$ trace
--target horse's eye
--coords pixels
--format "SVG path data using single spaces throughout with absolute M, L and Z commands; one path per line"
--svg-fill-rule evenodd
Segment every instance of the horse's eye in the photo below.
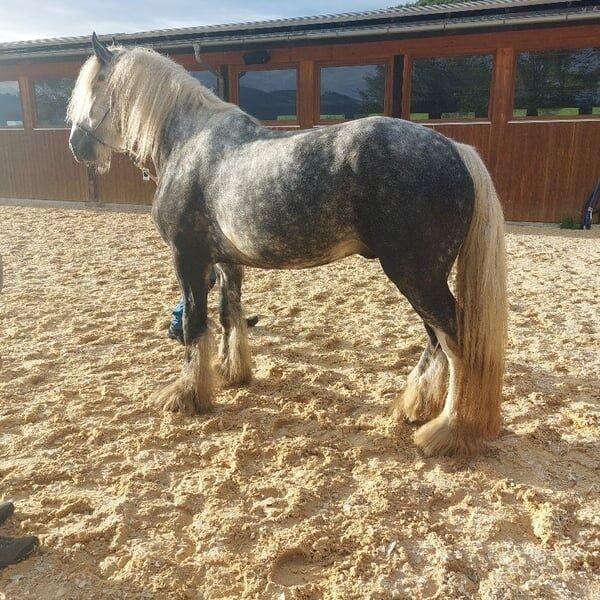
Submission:
M 101 82 L 105 80 L 105 76 L 101 74 L 100 74 L 97 79 L 97 80 Z

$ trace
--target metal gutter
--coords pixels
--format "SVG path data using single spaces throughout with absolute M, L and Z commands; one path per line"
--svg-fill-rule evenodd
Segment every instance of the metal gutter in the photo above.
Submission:
M 99 37 L 109 40 L 112 35 L 117 35 L 122 42 L 133 41 L 142 39 L 148 41 L 152 38 L 179 37 L 233 33 L 263 29 L 290 29 L 311 27 L 317 29 L 323 26 L 337 25 L 342 26 L 355 22 L 360 22 L 371 25 L 383 25 L 385 20 L 402 20 L 406 22 L 425 19 L 436 20 L 442 15 L 452 19 L 454 14 L 463 13 L 459 18 L 468 17 L 470 12 L 473 16 L 498 15 L 511 13 L 531 12 L 537 10 L 564 10 L 571 9 L 583 10 L 597 4 L 597 0 L 476 0 L 447 4 L 420 6 L 405 5 L 369 11 L 280 19 L 263 21 L 154 30 L 131 33 L 119 33 Z M 0 43 L 0 51 L 23 48 L 31 49 L 51 45 L 67 45 L 87 42 L 86 36 L 69 37 Z
M 394 23 L 345 28 L 336 28 L 296 31 L 286 31 L 278 33 L 261 33 L 204 37 L 197 35 L 171 42 L 164 40 L 154 41 L 140 40 L 141 45 L 168 50 L 192 49 L 195 44 L 200 44 L 202 48 L 222 49 L 251 45 L 266 44 L 327 41 L 374 36 L 388 36 L 417 33 L 456 31 L 463 29 L 503 27 L 543 24 L 556 24 L 600 20 L 600 6 L 589 6 L 582 10 L 573 10 L 544 14 L 538 12 L 527 15 L 505 15 L 474 16 L 470 18 L 438 20 L 431 22 L 422 22 Z M 62 57 L 76 57 L 88 55 L 88 50 L 67 48 L 43 52 L 28 51 L 2 54 L 0 46 L 0 63 L 15 60 Z M 134 37 L 142 38 L 143 34 L 128 34 Z

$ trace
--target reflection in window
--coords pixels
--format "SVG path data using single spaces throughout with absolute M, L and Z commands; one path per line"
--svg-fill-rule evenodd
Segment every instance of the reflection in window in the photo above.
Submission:
M 52 79 L 36 80 L 34 83 L 34 98 L 36 118 L 36 125 L 39 127 L 66 127 L 66 109 L 74 84 L 74 79 L 70 78 L 61 78 L 59 79 Z
M 206 70 L 200 70 L 198 71 L 191 71 L 190 74 L 196 79 L 204 86 L 209 89 L 216 94 L 217 92 L 217 76 L 210 71 Z
M 320 120 L 348 120 L 373 115 L 383 114 L 384 110 L 385 80 L 385 65 L 356 65 L 348 66 L 323 67 L 320 71 Z
M 17 81 L 0 81 L 0 127 L 23 127 L 23 120 L 19 85 Z
M 239 95 L 240 107 L 245 111 L 261 120 L 270 121 L 283 121 L 296 120 L 297 110 L 297 74 L 295 69 L 278 69 L 274 70 L 266 70 L 239 72 Z
M 570 116 L 582 114 L 600 114 L 600 47 L 574 50 L 559 50 L 519 53 L 517 60 L 517 65 L 513 115 L 517 117 L 526 116 Z
M 445 58 L 414 59 L 412 67 L 411 120 L 467 118 L 487 118 L 492 71 L 492 55 Z

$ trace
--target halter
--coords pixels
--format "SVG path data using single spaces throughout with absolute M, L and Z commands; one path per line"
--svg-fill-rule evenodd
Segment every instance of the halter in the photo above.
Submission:
M 115 152 L 121 152 L 123 151 L 109 144 L 96 135 L 96 132 L 113 108 L 109 106 L 102 117 L 95 126 L 91 129 L 82 124 L 75 124 L 75 128 L 82 130 L 87 135 L 99 143 Z M 131 159 L 135 166 L 142 171 L 143 174 L 148 176 L 157 186 L 158 183 L 158 176 L 150 173 L 149 169 L 145 167 L 135 160 L 133 156 L 129 153 Z

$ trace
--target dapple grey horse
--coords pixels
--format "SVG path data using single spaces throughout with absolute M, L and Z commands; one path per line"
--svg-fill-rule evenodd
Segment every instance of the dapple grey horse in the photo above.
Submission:
M 138 163 L 154 161 L 159 178 L 151 215 L 172 252 L 176 273 L 185 299 L 184 322 L 185 358 L 180 376 L 156 395 L 166 409 L 190 414 L 210 410 L 214 394 L 207 315 L 208 276 L 215 265 L 222 283 L 220 313 L 223 335 L 220 347 L 221 371 L 226 384 L 244 384 L 252 378 L 246 326 L 240 305 L 243 265 L 267 269 L 298 269 L 323 265 L 355 253 L 379 261 L 385 273 L 423 320 L 429 342 L 392 409 L 396 418 L 425 422 L 414 437 L 425 454 L 469 454 L 499 431 L 506 324 L 506 277 L 503 214 L 489 173 L 473 148 L 455 142 L 426 127 L 389 117 L 371 117 L 323 128 L 291 132 L 273 131 L 234 105 L 223 102 L 172 61 L 146 48 L 107 48 L 93 35 L 93 54 L 81 70 L 68 108 L 72 126 L 70 145 L 76 159 L 108 169 L 112 151 L 127 152 Z M 455 295 L 450 290 L 447 280 L 456 261 Z

